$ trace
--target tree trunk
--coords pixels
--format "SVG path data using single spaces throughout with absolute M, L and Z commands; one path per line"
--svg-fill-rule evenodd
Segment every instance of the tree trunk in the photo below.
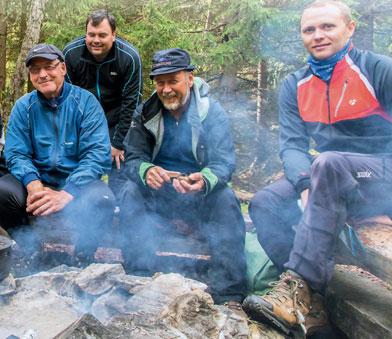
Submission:
M 48 0 L 32 0 L 31 5 L 31 9 L 29 18 L 27 24 L 26 30 L 19 55 L 16 64 L 15 71 L 13 77 L 13 83 L 11 96 L 12 102 L 13 102 L 23 94 L 25 90 L 25 85 L 27 78 L 27 74 L 24 62 L 27 53 L 34 45 L 38 43 L 40 34 L 41 26 L 43 21 L 44 15 L 44 9 L 46 4 Z
M 354 37 L 354 42 L 356 47 L 360 49 L 368 50 L 372 51 L 374 48 L 374 24 L 375 16 L 373 12 L 373 5 L 371 4 L 366 0 L 360 0 L 358 8 L 361 9 L 357 12 L 361 13 L 360 21 L 361 23 L 356 30 Z
M 212 0 L 208 0 L 208 6 L 206 19 L 205 24 L 204 30 L 204 34 L 207 34 L 208 31 L 210 26 L 211 16 L 211 10 Z
M 7 4 L 7 0 L 0 0 L 0 103 L 2 103 L 3 93 L 2 93 L 5 87 L 6 75 L 6 47 L 7 29 L 6 14 Z
M 264 94 L 267 87 L 267 72 L 266 61 L 264 60 L 260 60 L 258 64 L 257 71 L 257 100 L 256 121 L 258 125 L 261 125 L 266 124 L 265 119 L 263 119 L 264 105 L 265 101 Z

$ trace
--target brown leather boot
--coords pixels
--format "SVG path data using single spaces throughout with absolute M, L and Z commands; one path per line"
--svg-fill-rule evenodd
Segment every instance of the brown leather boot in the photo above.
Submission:
M 306 282 L 298 276 L 285 271 L 280 277 L 280 280 L 270 284 L 274 287 L 263 296 L 250 295 L 244 301 L 243 306 L 245 310 L 252 316 L 261 320 L 266 320 L 273 324 L 288 334 L 294 330 L 300 330 L 304 336 L 308 331 L 306 324 L 310 327 L 322 326 L 326 324 L 326 316 L 320 318 L 320 324 L 318 324 L 318 318 L 312 312 L 312 293 Z M 318 303 L 318 312 L 320 312 L 320 303 Z M 327 313 L 323 312 L 324 315 Z

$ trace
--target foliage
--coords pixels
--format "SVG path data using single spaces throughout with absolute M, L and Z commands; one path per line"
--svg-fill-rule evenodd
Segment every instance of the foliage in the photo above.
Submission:
M 268 91 L 274 91 L 283 76 L 304 63 L 306 55 L 299 37 L 298 27 L 301 9 L 310 0 L 185 0 L 143 0 L 139 1 L 123 0 L 48 0 L 40 40 L 55 44 L 60 48 L 76 37 L 84 34 L 86 15 L 94 9 L 105 8 L 114 14 L 117 20 L 117 33 L 134 44 L 139 50 L 143 63 L 144 85 L 144 96 L 148 97 L 154 88 L 148 77 L 152 55 L 157 50 L 173 47 L 181 47 L 189 51 L 200 75 L 208 79 L 222 79 L 225 75 L 244 78 L 252 88 L 256 88 L 256 70 L 260 60 L 267 60 L 267 94 L 264 100 L 268 100 Z M 391 21 L 391 0 L 382 0 L 372 3 L 362 0 L 347 0 L 355 9 L 355 16 L 359 21 L 359 27 L 368 27 L 369 23 L 374 25 L 372 43 L 376 51 L 385 54 L 392 54 Z M 24 33 L 30 0 L 7 0 L 7 85 L 9 90 L 10 83 L 9 79 L 13 71 Z M 369 13 L 374 15 L 369 22 Z M 357 40 L 361 41 L 360 35 Z

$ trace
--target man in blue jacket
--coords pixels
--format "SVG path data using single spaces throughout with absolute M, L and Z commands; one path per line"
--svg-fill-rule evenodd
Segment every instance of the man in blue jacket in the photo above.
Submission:
M 141 103 L 142 87 L 142 74 L 141 61 L 137 50 L 132 44 L 116 35 L 116 22 L 114 16 L 105 10 L 97 10 L 89 14 L 86 23 L 86 35 L 75 39 L 64 48 L 65 62 L 67 66 L 67 73 L 66 80 L 73 84 L 88 90 L 93 93 L 103 107 L 108 122 L 111 144 L 113 168 L 109 175 L 109 185 L 116 196 L 122 185 L 122 173 L 124 157 L 123 141 L 130 125 L 133 113 L 137 106 Z
M 126 172 L 130 180 L 122 191 L 121 220 L 123 229 L 127 232 L 127 257 L 132 269 L 155 269 L 153 261 L 156 241 L 154 231 L 162 219 L 177 220 L 177 224 L 198 225 L 209 244 L 213 256 L 207 279 L 210 284 L 212 294 L 216 302 L 241 301 L 246 288 L 244 281 L 245 275 L 244 244 L 245 227 L 238 202 L 231 189 L 227 186 L 235 167 L 234 148 L 227 115 L 218 102 L 210 97 L 207 83 L 191 74 L 195 67 L 190 64 L 190 58 L 187 52 L 178 48 L 174 48 L 157 52 L 154 56 L 150 77 L 154 80 L 156 91 L 145 103 L 138 108 L 124 143 L 126 154 Z
M 0 224 L 6 228 L 26 223 L 27 215 L 36 216 L 38 221 L 48 219 L 43 217 L 55 215 L 74 228 L 88 244 L 91 250 L 102 231 L 111 222 L 114 204 L 114 198 L 112 192 L 100 179 L 103 174 L 111 168 L 110 145 L 107 123 L 102 108 L 94 96 L 85 90 L 65 82 L 66 68 L 62 52 L 52 45 L 39 44 L 29 51 L 25 61 L 28 68 L 30 79 L 36 90 L 18 99 L 13 108 L 8 122 L 5 149 L 5 157 L 10 174 L 0 178 Z M 79 245 L 84 246 L 81 239 Z
M 350 41 L 356 28 L 348 6 L 340 1 L 318 0 L 308 5 L 303 12 L 300 25 L 302 42 L 309 53 L 308 65 L 288 75 L 283 82 L 279 97 L 280 155 L 283 162 L 285 177 L 257 193 L 251 203 L 250 214 L 258 232 L 258 239 L 270 258 L 283 273 L 273 289 L 263 297 L 249 296 L 244 303 L 249 310 L 289 331 L 297 329 L 308 332 L 326 322 L 325 314 L 319 303 L 320 298 L 332 276 L 334 265 L 334 254 L 338 236 L 346 220 L 383 214 L 392 215 L 391 191 L 392 187 L 392 60 L 384 56 L 356 49 Z M 313 158 L 309 152 L 311 139 L 320 155 Z

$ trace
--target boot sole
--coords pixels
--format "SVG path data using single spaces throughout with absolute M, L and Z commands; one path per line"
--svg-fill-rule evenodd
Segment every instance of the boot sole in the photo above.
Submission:
M 249 311 L 249 313 L 255 316 L 255 318 L 261 322 L 265 322 L 273 326 L 284 333 L 287 336 L 291 335 L 295 338 L 306 338 L 303 332 L 298 326 L 292 327 L 286 322 L 282 320 L 278 320 L 272 312 L 267 308 L 262 305 L 255 303 L 254 302 L 251 308 L 244 305 L 244 308 Z

